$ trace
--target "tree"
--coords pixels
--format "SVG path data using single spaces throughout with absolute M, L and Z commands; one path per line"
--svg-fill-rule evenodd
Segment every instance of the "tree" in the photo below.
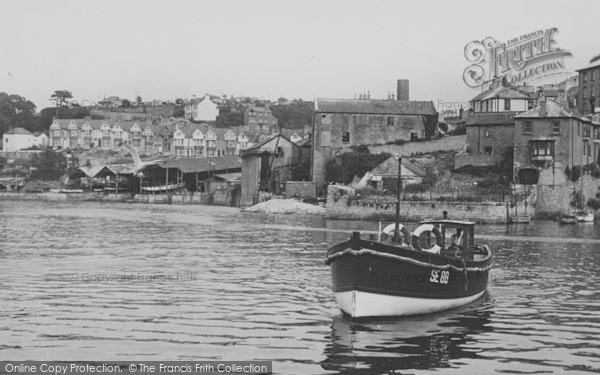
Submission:
M 39 121 L 34 115 L 36 107 L 33 103 L 25 98 L 18 95 L 0 92 L 0 134 L 2 134 L 12 127 L 21 127 L 31 131 L 36 131 L 39 125 Z
M 142 101 L 142 97 L 138 95 L 136 98 L 136 103 L 137 101 L 138 107 L 140 105 Z
M 50 100 L 55 101 L 56 108 L 57 107 L 61 107 L 68 103 L 70 99 L 74 98 L 71 92 L 67 90 L 56 90 L 51 96 Z
M 121 107 L 124 108 L 129 108 L 131 106 L 131 102 L 127 99 L 123 99 L 121 103 Z
M 31 176 L 33 179 L 46 180 L 56 180 L 66 173 L 68 166 L 68 162 L 66 156 L 62 153 L 54 151 L 50 149 L 46 149 L 39 154 L 33 156 L 31 166 L 33 169 Z

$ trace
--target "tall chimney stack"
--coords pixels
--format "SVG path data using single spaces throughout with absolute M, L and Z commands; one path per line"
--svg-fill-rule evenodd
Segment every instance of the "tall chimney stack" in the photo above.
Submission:
M 408 101 L 409 99 L 409 80 L 405 79 L 399 79 L 397 82 L 397 100 Z
M 547 117 L 547 110 L 545 97 L 544 99 L 540 101 L 540 109 L 539 113 L 540 117 Z

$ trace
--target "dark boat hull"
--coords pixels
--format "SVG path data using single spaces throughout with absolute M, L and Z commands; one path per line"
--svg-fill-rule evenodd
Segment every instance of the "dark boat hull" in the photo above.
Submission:
M 488 254 L 482 255 L 480 260 L 469 260 L 418 251 L 407 247 L 398 247 L 357 239 L 353 239 L 345 243 L 335 246 L 328 251 L 327 263 L 331 266 L 333 290 L 342 311 L 354 318 L 366 317 L 399 316 L 432 313 L 461 306 L 473 302 L 483 295 L 487 287 L 489 270 L 491 266 L 491 254 L 489 248 L 485 247 L 480 248 Z

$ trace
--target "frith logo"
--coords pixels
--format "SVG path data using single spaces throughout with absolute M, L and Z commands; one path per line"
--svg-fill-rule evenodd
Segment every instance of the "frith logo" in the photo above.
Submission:
M 465 58 L 473 64 L 466 68 L 463 74 L 463 80 L 470 87 L 478 87 L 496 78 L 504 77 L 514 85 L 534 81 L 552 75 L 564 73 L 565 69 L 564 58 L 572 56 L 570 52 L 556 47 L 556 41 L 552 38 L 558 31 L 557 27 L 544 30 L 538 30 L 510 40 L 504 43 L 500 43 L 491 37 L 486 38 L 481 41 L 473 41 L 466 46 L 464 52 Z

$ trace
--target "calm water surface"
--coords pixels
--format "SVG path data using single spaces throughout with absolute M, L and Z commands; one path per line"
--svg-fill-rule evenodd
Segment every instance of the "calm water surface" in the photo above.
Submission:
M 349 236 L 332 229 L 376 230 L 376 223 L 349 221 L 327 221 L 319 217 L 241 213 L 236 209 L 205 206 L 172 206 L 86 203 L 0 202 L 0 360 L 273 360 L 276 374 L 320 374 L 457 373 L 600 373 L 600 244 L 578 244 L 501 240 L 489 241 L 496 254 L 487 297 L 471 305 L 442 314 L 391 321 L 349 322 L 341 317 L 330 288 L 330 271 L 324 264 L 325 248 Z M 478 226 L 479 233 L 490 235 L 565 238 L 600 238 L 600 225 L 561 226 L 550 221 L 520 226 Z

